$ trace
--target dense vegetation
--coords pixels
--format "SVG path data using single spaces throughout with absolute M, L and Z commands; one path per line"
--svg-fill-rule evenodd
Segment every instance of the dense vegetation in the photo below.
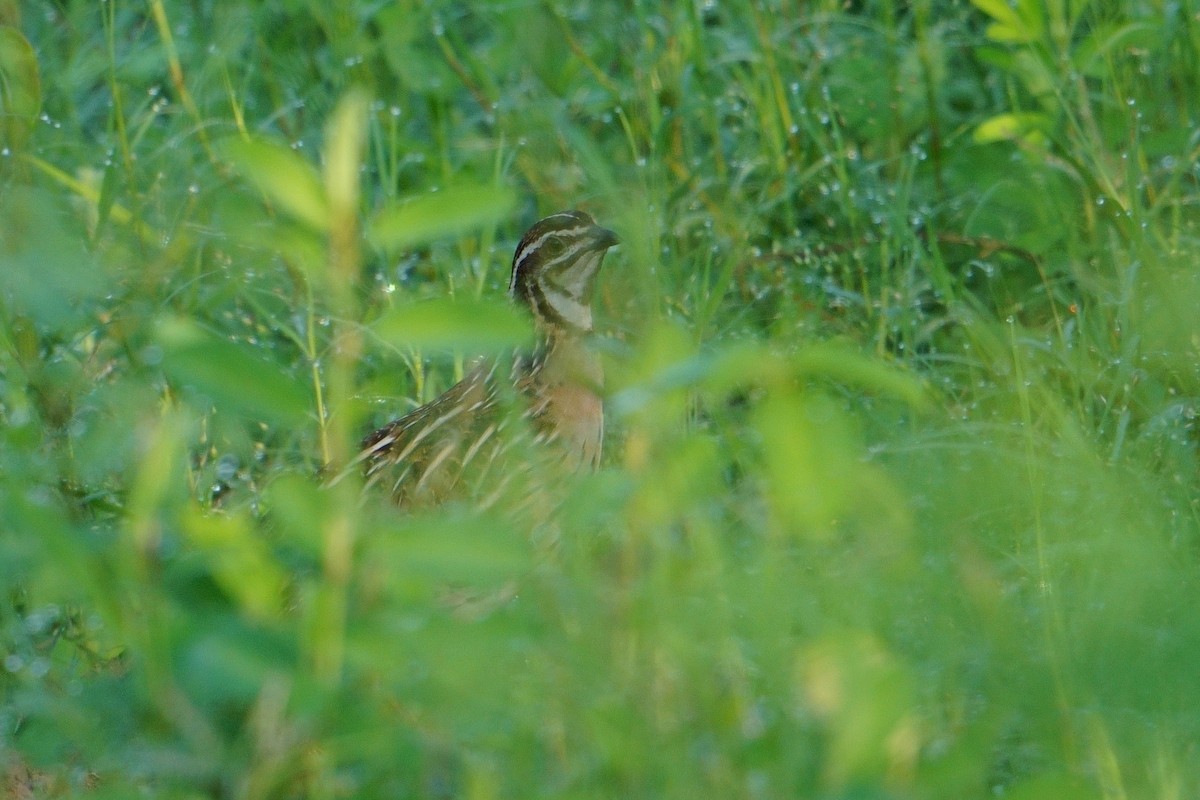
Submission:
M 1200 478 L 1197 474 L 1200 276 L 1200 5 L 1108 0 L 842 0 L 376 2 L 57 0 L 0 6 L 0 564 L 0 772 L 5 797 L 470 797 L 1179 798 L 1200 796 Z M 460 504 L 409 516 L 347 479 L 323 489 L 369 427 L 443 391 L 474 355 L 508 349 L 526 334 L 502 300 L 515 238 L 541 213 L 582 206 L 623 236 L 601 279 L 597 311 L 608 380 L 609 433 L 603 469 L 574 481 L 550 515 Z

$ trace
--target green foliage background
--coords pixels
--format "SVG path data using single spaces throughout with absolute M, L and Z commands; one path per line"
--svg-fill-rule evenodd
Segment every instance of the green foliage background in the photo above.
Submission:
M 60 1 L 0 4 L 0 762 L 4 796 L 309 797 L 1185 798 L 1200 795 L 1198 512 L 1200 6 L 1133 0 L 546 2 Z M 575 481 L 552 520 L 476 510 L 469 502 L 410 517 L 347 481 L 320 488 L 368 428 L 446 389 L 473 354 L 510 348 L 528 333 L 502 300 L 515 238 L 540 214 L 580 206 L 620 233 L 596 300 L 608 381 L 609 436 L 603 470 Z

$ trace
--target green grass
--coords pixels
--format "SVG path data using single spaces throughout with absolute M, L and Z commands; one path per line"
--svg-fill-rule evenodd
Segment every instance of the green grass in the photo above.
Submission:
M 1194 4 L 1090 2 L 578 2 L 60 2 L 0 5 L 0 306 L 0 772 L 4 797 L 130 797 L 444 797 L 1185 798 L 1199 795 L 1200 477 L 1197 472 L 1200 278 L 1200 26 Z M 348 481 L 320 488 L 369 428 L 444 390 L 478 352 L 502 350 L 526 335 L 502 303 L 514 241 L 540 213 L 584 206 L 624 241 L 607 259 L 596 305 L 608 383 L 609 430 L 603 468 L 564 487 L 554 517 L 460 504 L 409 517 Z

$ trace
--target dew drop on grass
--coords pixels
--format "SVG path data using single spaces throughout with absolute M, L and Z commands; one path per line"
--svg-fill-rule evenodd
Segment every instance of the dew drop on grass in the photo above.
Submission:
M 216 477 L 220 480 L 227 482 L 231 480 L 236 476 L 239 464 L 236 456 L 231 454 L 227 454 L 221 456 L 218 460 L 215 470 Z

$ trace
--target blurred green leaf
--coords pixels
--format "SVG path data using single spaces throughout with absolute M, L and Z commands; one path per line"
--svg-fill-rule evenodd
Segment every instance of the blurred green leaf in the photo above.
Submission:
M 423 586 L 437 589 L 461 584 L 494 585 L 519 577 L 532 566 L 529 541 L 503 517 L 452 512 L 411 519 L 389 531 L 382 531 L 371 539 L 368 545 L 369 554 L 365 562 L 371 569 L 385 571 L 390 584 Z
M 793 355 L 783 355 L 759 344 L 736 343 L 708 353 L 690 356 L 660 368 L 649 383 L 625 388 L 614 396 L 612 404 L 622 415 L 640 409 L 653 398 L 673 389 L 700 385 L 720 395 L 746 386 L 787 387 L 799 375 L 806 378 L 823 377 L 867 391 L 895 397 L 917 408 L 927 408 L 931 402 L 926 388 L 918 378 L 894 365 L 864 354 L 843 344 L 834 342 L 808 345 Z
M 830 537 L 841 516 L 858 503 L 859 471 L 857 448 L 850 421 L 829 399 L 819 397 L 804 400 L 776 392 L 767 398 L 755 412 L 755 424 L 764 445 L 764 465 L 771 503 L 783 528 L 818 538 Z
M 276 214 L 264 207 L 260 199 L 249 191 L 232 191 L 223 193 L 213 201 L 215 223 L 234 241 L 258 254 L 263 254 L 270 258 L 279 257 L 312 279 L 323 278 L 328 255 L 328 244 L 324 234 L 293 218 Z M 239 265 L 244 264 L 248 259 L 240 258 Z
M 278 477 L 265 490 L 268 512 L 282 530 L 287 532 L 287 545 L 300 551 L 317 563 L 321 557 L 323 545 L 322 534 L 330 514 L 331 496 L 326 492 L 322 492 L 310 476 L 290 474 Z
M 189 386 L 207 397 L 221 410 L 239 412 L 255 418 L 279 424 L 298 425 L 308 420 L 309 397 L 306 385 L 290 376 L 276 364 L 258 356 L 248 348 L 206 332 L 193 322 L 180 318 L 163 318 L 156 325 L 155 337 L 163 351 L 163 370 L 173 380 L 184 386 Z
M 330 225 L 328 202 L 316 169 L 300 155 L 283 144 L 256 137 L 246 139 L 232 138 L 221 143 L 218 150 L 242 175 L 262 192 L 275 205 L 316 230 L 326 231 Z
M 384 250 L 408 248 L 458 234 L 500 221 L 509 214 L 515 202 L 515 194 L 506 187 L 479 185 L 446 188 L 438 192 L 386 206 L 378 211 L 369 223 L 368 234 L 373 244 Z
M 986 35 L 992 40 L 1005 43 L 1029 43 L 1038 40 L 1044 31 L 1045 25 L 1044 11 L 1039 0 L 1018 0 L 1014 3 L 1007 0 L 971 0 L 972 4 L 991 17 L 995 21 L 986 28 Z
M 836 342 L 813 344 L 803 348 L 793 357 L 794 366 L 804 375 L 819 375 L 870 392 L 891 396 L 904 401 L 916 408 L 928 408 L 931 401 L 926 387 L 919 378 L 895 365 L 867 355 Z
M 1072 49 L 1071 61 L 1082 74 L 1095 78 L 1101 78 L 1108 74 L 1108 63 L 1112 60 L 1128 58 L 1130 48 L 1152 47 L 1160 34 L 1157 24 L 1145 23 L 1134 23 L 1103 25 L 1091 30 L 1081 42 Z
M 362 164 L 362 155 L 366 140 L 368 97 L 362 89 L 352 89 L 340 100 L 327 124 L 323 163 L 325 194 L 335 215 L 352 214 L 356 212 L 360 186 L 360 171 Z
M 909 670 L 878 641 L 867 634 L 852 632 L 827 636 L 807 647 L 799 660 L 798 671 L 803 695 L 809 706 L 825 724 L 829 742 L 828 760 L 825 765 L 826 779 L 837 788 L 855 784 L 869 784 L 887 775 L 906 775 L 915 768 L 922 745 L 912 677 Z
M 977 125 L 973 134 L 974 141 L 978 143 L 988 143 L 1036 137 L 1041 138 L 1042 133 L 1049 124 L 1049 119 L 1042 113 L 1004 113 L 990 117 Z
M 192 619 L 188 637 L 182 642 L 180 655 L 174 669 L 182 685 L 203 708 L 221 707 L 228 712 L 239 707 L 248 710 L 249 704 L 271 684 L 283 680 L 297 668 L 292 643 L 280 636 L 245 624 L 240 620 L 224 616 L 211 619 Z
M 183 516 L 183 530 L 194 548 L 204 556 L 218 585 L 250 616 L 259 619 L 273 619 L 281 613 L 288 576 L 273 556 L 265 541 L 256 533 L 250 520 L 242 514 L 223 516 L 204 513 L 193 505 Z
M 381 339 L 395 346 L 435 349 L 452 349 L 478 354 L 500 353 L 528 343 L 532 340 L 532 324 L 528 316 L 509 303 L 497 300 L 485 300 L 441 298 L 394 308 L 374 324 L 374 330 Z
M 81 324 L 91 310 L 91 302 L 102 294 L 108 282 L 107 276 L 88 248 L 85 234 L 61 197 L 48 191 L 8 185 L 0 196 L 0 216 L 4 221 L 0 234 L 0 292 L 9 310 L 26 315 L 42 329 L 60 330 Z M 18 347 L 24 348 L 26 343 L 19 340 Z
M 33 130 L 41 107 L 41 94 L 38 59 L 32 46 L 18 29 L 0 25 L 0 121 L 0 148 L 15 151 L 21 148 Z
M 443 99 L 454 95 L 455 74 L 439 52 L 435 39 L 421 33 L 430 29 L 432 20 L 439 13 L 437 7 L 417 5 L 412 6 L 388 5 L 381 8 L 374 21 L 380 29 L 383 61 L 402 85 L 411 92 L 419 92 L 422 96 Z
M 1006 800 L 1092 800 L 1106 795 L 1097 788 L 1077 776 L 1052 772 L 1031 778 L 1009 788 L 1004 794 Z

